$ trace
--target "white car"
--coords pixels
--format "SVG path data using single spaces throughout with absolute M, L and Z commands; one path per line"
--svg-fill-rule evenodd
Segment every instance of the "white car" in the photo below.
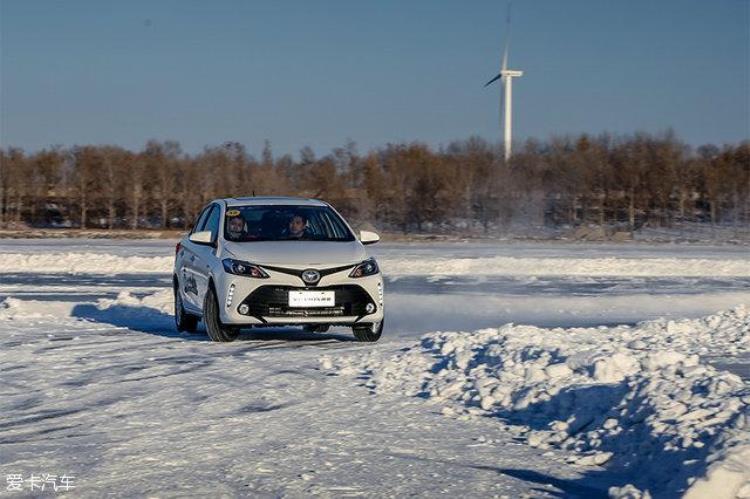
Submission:
M 195 331 L 199 320 L 203 319 L 210 339 L 222 342 L 234 340 L 242 327 L 301 325 L 311 331 L 324 332 L 331 326 L 350 326 L 358 341 L 375 342 L 381 337 L 384 322 L 383 281 L 377 262 L 367 254 L 364 246 L 379 241 L 377 233 L 362 231 L 357 239 L 348 223 L 328 204 L 318 200 L 287 197 L 245 197 L 214 200 L 202 210 L 192 230 L 177 244 L 173 280 L 176 328 L 180 331 Z

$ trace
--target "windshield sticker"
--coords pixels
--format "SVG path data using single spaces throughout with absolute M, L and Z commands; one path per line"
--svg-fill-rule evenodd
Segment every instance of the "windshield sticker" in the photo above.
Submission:
M 230 210 L 226 212 L 226 216 L 229 217 L 235 217 L 240 215 L 240 211 L 238 210 Z

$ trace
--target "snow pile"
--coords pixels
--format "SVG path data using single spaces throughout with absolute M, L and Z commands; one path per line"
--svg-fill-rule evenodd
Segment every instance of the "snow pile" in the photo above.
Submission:
M 95 274 L 108 273 L 170 273 L 173 266 L 174 258 L 170 257 L 156 257 L 122 256 L 112 254 L 94 253 L 71 253 L 48 253 L 32 254 L 6 253 L 0 254 L 0 272 L 17 273 L 91 273 Z
M 575 451 L 570 462 L 582 465 L 604 465 L 658 496 L 687 493 L 699 497 L 708 489 L 713 497 L 733 497 L 737 494 L 750 494 L 750 391 L 739 377 L 699 362 L 699 353 L 750 352 L 750 309 L 742 307 L 698 320 L 644 322 L 635 327 L 560 329 L 547 329 L 509 324 L 498 329 L 483 329 L 472 333 L 440 332 L 425 334 L 418 345 L 387 358 L 375 352 L 359 356 L 321 359 L 322 369 L 364 377 L 369 389 L 401 392 L 443 405 L 442 413 L 461 419 L 483 416 L 499 417 L 509 424 L 508 428 L 532 446 L 544 449 L 557 448 Z M 612 496 L 639 497 L 633 486 L 612 489 Z
M 396 258 L 377 259 L 387 275 L 494 275 L 517 276 L 629 276 L 638 277 L 701 276 L 750 276 L 750 264 L 747 259 L 649 258 L 567 258 L 510 257 L 499 256 L 482 258 L 410 258 L 406 259 Z
M 104 311 L 120 307 L 129 308 L 136 310 L 141 310 L 148 315 L 157 312 L 161 314 L 170 315 L 173 313 L 174 301 L 173 291 L 170 289 L 165 289 L 139 298 L 126 291 L 121 291 L 115 299 L 99 299 L 96 305 L 97 309 Z
M 750 264 L 747 259 L 657 258 L 562 258 L 510 257 L 454 258 L 434 257 L 408 258 L 381 256 L 378 260 L 386 275 L 394 277 L 410 275 L 471 275 L 536 276 L 613 276 L 658 277 L 680 276 L 687 277 L 750 277 Z M 174 259 L 169 256 L 144 257 L 138 256 L 121 256 L 112 254 L 67 252 L 38 254 L 0 253 L 0 272 L 51 273 L 168 273 L 172 271 Z
M 132 315 L 153 316 L 154 314 L 171 316 L 173 312 L 173 293 L 169 288 L 155 293 L 146 295 L 140 298 L 127 291 L 120 292 L 115 299 L 101 298 L 94 304 L 84 304 L 73 302 L 26 300 L 10 297 L 0 300 L 0 319 L 28 318 L 51 318 L 76 317 L 76 309 L 88 307 L 98 310 L 104 315 L 118 311 L 129 310 Z
M 92 303 L 25 300 L 10 297 L 0 300 L 0 321 L 22 321 L 26 324 L 43 324 L 46 329 L 52 324 L 65 323 L 65 327 L 77 329 L 90 327 L 91 323 L 103 324 L 123 328 L 146 331 L 171 331 L 173 327 L 173 300 L 172 291 L 168 289 L 140 297 L 124 290 L 115 299 L 101 298 Z M 100 329 L 96 328 L 91 330 L 95 333 Z
M 620 339 L 627 342 L 628 348 L 636 350 L 671 349 L 678 351 L 703 356 L 727 355 L 732 356 L 750 351 L 750 310 L 745 306 L 739 306 L 732 310 L 696 319 L 684 319 L 678 320 L 662 319 L 640 323 L 636 328 L 622 327 L 607 330 L 613 341 Z
M 24 300 L 12 297 L 8 297 L 0 301 L 0 320 L 13 320 L 18 317 L 28 319 L 51 319 L 70 316 L 75 303 L 54 301 Z

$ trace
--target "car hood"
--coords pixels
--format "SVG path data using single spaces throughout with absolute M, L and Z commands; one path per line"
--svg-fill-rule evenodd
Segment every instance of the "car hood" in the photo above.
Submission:
M 298 269 L 313 268 L 326 268 L 358 263 L 367 258 L 367 254 L 362 244 L 357 241 L 347 242 L 296 241 L 270 241 L 266 242 L 246 242 L 242 243 L 226 242 L 224 246 L 226 256 L 262 265 L 272 265 Z

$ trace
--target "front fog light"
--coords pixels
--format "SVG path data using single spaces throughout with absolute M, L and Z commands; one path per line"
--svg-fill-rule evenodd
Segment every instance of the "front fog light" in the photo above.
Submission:
M 366 312 L 369 314 L 373 313 L 375 310 L 375 305 L 372 303 L 368 303 L 365 308 Z
M 228 290 L 228 291 L 225 304 L 227 308 L 231 306 L 235 289 L 235 285 L 231 284 Z
M 238 308 L 239 313 L 245 315 L 243 314 L 247 314 L 249 310 L 249 308 L 247 304 L 241 304 Z

